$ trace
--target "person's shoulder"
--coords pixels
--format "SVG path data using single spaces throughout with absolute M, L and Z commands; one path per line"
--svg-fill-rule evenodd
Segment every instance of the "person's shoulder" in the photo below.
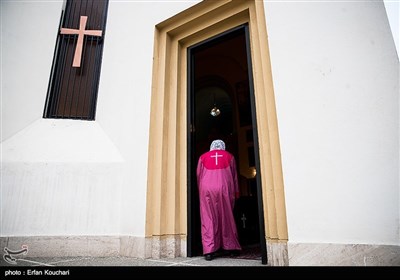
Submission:
M 223 152 L 230 158 L 234 158 L 233 154 L 228 151 L 224 150 Z
M 202 154 L 201 155 L 199 159 L 202 159 L 208 156 L 216 154 L 214 153 L 216 152 L 222 154 L 224 154 L 228 156 L 229 158 L 232 157 L 232 158 L 234 157 L 233 154 L 228 151 L 224 150 L 213 150 L 205 152 Z
M 210 153 L 210 151 L 205 151 L 207 152 L 202 153 L 200 157 L 203 157 Z
M 204 152 L 204 153 L 200 155 L 199 160 L 201 160 L 205 158 L 210 152 L 211 151 L 206 151 L 208 152 Z

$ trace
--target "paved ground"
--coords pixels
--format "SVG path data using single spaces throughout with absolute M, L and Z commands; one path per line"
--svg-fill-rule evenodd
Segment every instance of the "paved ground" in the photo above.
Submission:
M 265 276 L 268 266 L 261 264 L 261 260 L 236 259 L 225 257 L 216 258 L 211 261 L 206 261 L 203 257 L 183 258 L 185 257 L 158 259 L 143 259 L 124 257 L 69 257 L 47 258 L 35 258 L 21 256 L 21 258 L 15 258 L 15 264 L 11 264 L 2 259 L 0 265 L 0 275 L 7 277 L 7 279 L 12 279 L 12 276 L 22 277 L 41 276 L 52 276 L 57 275 L 65 277 L 76 277 L 81 280 L 82 277 L 110 279 L 125 277 L 131 280 L 133 276 L 140 276 L 148 279 L 163 278 L 168 279 L 172 278 L 176 280 L 179 279 L 201 278 L 208 279 L 212 275 L 218 274 L 223 278 L 233 274 L 241 279 L 245 278 L 251 275 L 253 280 L 255 275 Z
M 185 257 L 158 259 L 142 259 L 126 257 L 56 257 L 52 258 L 28 257 L 20 256 L 22 257 L 16 257 L 15 264 L 11 264 L 2 259 L 1 260 L 0 266 L 33 266 L 59 267 L 72 266 L 139 266 L 144 267 L 157 266 L 161 266 L 165 267 L 170 266 L 235 266 L 245 267 L 254 266 L 266 266 L 261 264 L 261 260 L 233 259 L 234 258 L 222 257 L 216 258 L 211 261 L 206 261 L 203 257 L 183 258 Z
M 286 272 L 289 276 L 293 276 L 293 268 L 285 267 L 271 267 L 267 265 L 262 265 L 260 260 L 237 259 L 226 257 L 220 257 L 216 258 L 211 261 L 206 261 L 203 257 L 183 258 L 185 257 L 158 259 L 143 259 L 124 257 L 71 257 L 37 258 L 21 256 L 19 259 L 16 255 L 14 265 L 7 262 L 2 258 L 0 262 L 0 276 L 9 279 L 13 279 L 13 276 L 21 277 L 40 276 L 51 276 L 76 277 L 82 280 L 82 276 L 91 278 L 96 277 L 110 279 L 119 278 L 135 279 L 136 276 L 146 279 L 162 278 L 169 279 L 172 277 L 176 280 L 179 279 L 191 280 L 191 278 L 202 278 L 207 279 L 217 277 L 221 279 L 239 279 L 244 280 L 248 279 L 255 280 L 253 279 L 283 278 Z M 298 276 L 304 273 L 307 278 L 321 279 L 326 278 L 327 275 L 338 276 L 344 275 L 351 271 L 338 267 L 340 268 L 321 268 L 305 270 L 303 269 L 297 269 L 294 274 Z M 357 268 L 352 267 L 351 270 L 356 270 L 358 275 L 366 276 L 368 278 L 375 274 L 370 270 L 360 270 L 363 268 Z M 377 271 L 376 279 L 381 276 L 384 271 Z

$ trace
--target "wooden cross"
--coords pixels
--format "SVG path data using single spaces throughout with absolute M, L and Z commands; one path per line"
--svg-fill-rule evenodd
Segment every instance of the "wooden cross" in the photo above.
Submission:
M 82 54 L 84 35 L 88 35 L 101 37 L 102 35 L 102 30 L 85 30 L 88 16 L 81 16 L 80 18 L 80 22 L 79 29 L 77 29 L 61 28 L 60 33 L 61 34 L 77 34 L 78 36 L 77 44 L 76 46 L 73 63 L 73 67 L 80 67 Z
M 218 165 L 218 157 L 223 157 L 223 155 L 218 155 L 217 151 L 214 156 L 210 156 L 213 158 L 215 158 L 215 164 Z

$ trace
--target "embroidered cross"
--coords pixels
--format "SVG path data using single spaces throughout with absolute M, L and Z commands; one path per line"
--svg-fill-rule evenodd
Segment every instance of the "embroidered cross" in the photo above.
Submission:
M 217 151 L 214 156 L 210 156 L 213 158 L 215 158 L 215 164 L 218 165 L 218 157 L 223 157 L 223 155 L 218 155 Z
M 83 44 L 84 35 L 88 35 L 101 37 L 102 35 L 102 30 L 85 30 L 88 16 L 81 16 L 80 18 L 80 22 L 79 29 L 77 29 L 61 28 L 60 33 L 61 34 L 77 34 L 78 38 L 75 51 L 73 63 L 73 67 L 80 67 L 82 54 Z

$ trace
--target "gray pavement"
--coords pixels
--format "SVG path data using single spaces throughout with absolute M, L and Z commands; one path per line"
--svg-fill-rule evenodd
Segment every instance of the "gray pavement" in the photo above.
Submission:
M 143 259 L 117 256 L 113 257 L 63 257 L 43 258 L 22 256 L 23 258 L 16 258 L 15 264 L 10 264 L 2 259 L 0 267 L 0 274 L 7 279 L 13 279 L 12 275 L 18 277 L 45 276 L 75 277 L 79 279 L 83 277 L 108 279 L 123 278 L 134 279 L 140 275 L 141 279 L 178 279 L 202 278 L 207 279 L 212 275 L 217 275 L 224 278 L 229 276 L 232 279 L 238 277 L 241 279 L 250 275 L 252 279 L 256 279 L 258 276 L 265 280 L 265 273 L 271 275 L 269 271 L 271 267 L 261 264 L 261 260 L 236 259 L 225 257 L 219 257 L 207 262 L 202 256 L 190 258 L 181 257 L 177 258 L 149 259 Z
M 261 264 L 261 260 L 238 259 L 226 257 L 218 257 L 210 261 L 206 261 L 203 256 L 188 258 L 182 257 L 174 258 L 152 259 L 141 259 L 137 258 L 114 256 L 116 257 L 55 257 L 51 258 L 35 257 L 27 257 L 21 256 L 20 258 L 16 257 L 15 264 L 8 263 L 3 259 L 1 259 L 0 266 L 38 266 L 55 267 L 78 266 L 133 266 L 149 267 L 154 266 L 161 266 L 165 267 L 172 266 L 221 266 L 225 267 L 232 266 L 244 267 L 261 266 L 267 266 Z
M 190 258 L 181 257 L 175 258 L 151 259 L 143 259 L 117 256 L 113 257 L 71 257 L 37 258 L 22 256 L 25 258 L 17 258 L 15 264 L 10 264 L 1 259 L 0 274 L 7 279 L 13 279 L 13 276 L 20 277 L 42 276 L 43 277 L 49 276 L 72 277 L 79 279 L 85 278 L 104 279 L 134 279 L 140 277 L 140 279 L 183 279 L 187 280 L 192 278 L 201 279 L 208 279 L 218 277 L 234 279 L 237 278 L 265 279 L 266 274 L 271 276 L 271 267 L 261 264 L 261 260 L 236 259 L 225 257 L 219 257 L 207 262 L 202 256 Z

